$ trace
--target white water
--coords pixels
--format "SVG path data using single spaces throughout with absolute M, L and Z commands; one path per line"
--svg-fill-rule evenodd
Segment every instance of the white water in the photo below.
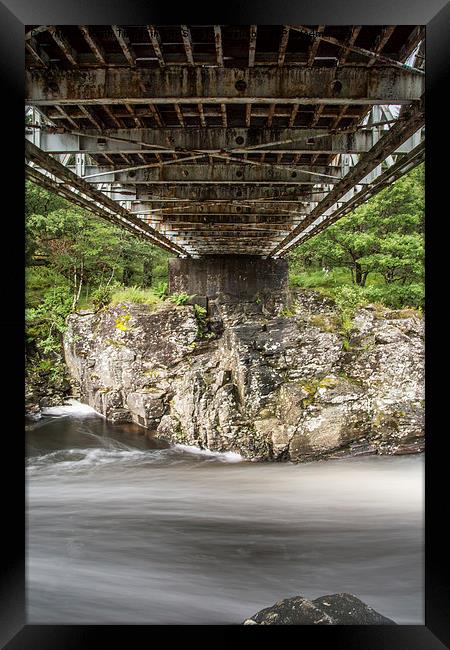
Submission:
M 170 448 L 156 448 L 131 427 L 114 427 L 96 415 L 72 411 L 61 417 L 42 418 L 28 433 L 27 501 L 28 509 L 27 567 L 28 623 L 73 623 L 212 624 L 237 623 L 279 599 L 300 594 L 311 598 L 330 593 L 349 591 L 398 623 L 423 624 L 423 457 L 365 458 L 303 465 L 248 463 L 236 454 L 215 454 L 182 445 Z

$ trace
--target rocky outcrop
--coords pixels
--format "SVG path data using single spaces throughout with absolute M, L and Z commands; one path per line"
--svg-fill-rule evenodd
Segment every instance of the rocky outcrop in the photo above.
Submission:
M 338 625 L 395 625 L 394 621 L 383 616 L 354 596 L 350 594 L 343 593 L 324 596 L 311 601 L 301 596 L 282 600 L 269 607 L 262 610 L 244 621 L 244 625 Z
M 143 305 L 122 304 L 95 314 L 70 315 L 64 344 L 67 365 L 84 401 L 114 422 L 134 421 L 145 427 L 155 436 L 220 451 L 235 451 L 251 459 L 302 461 L 351 454 L 415 453 L 423 450 L 424 381 L 423 344 L 423 319 L 413 310 L 395 311 L 369 306 L 356 312 L 351 331 L 342 332 L 341 319 L 332 301 L 313 291 L 304 290 L 297 292 L 292 308 L 286 310 L 275 296 L 241 302 L 222 294 L 209 304 L 208 322 L 194 306 L 175 306 L 167 301 L 153 311 Z

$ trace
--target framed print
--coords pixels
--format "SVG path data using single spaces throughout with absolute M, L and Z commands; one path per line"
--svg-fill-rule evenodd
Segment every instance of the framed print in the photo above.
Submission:
M 219 628 L 224 640 L 269 636 L 297 626 L 300 642 L 326 641 L 340 648 L 449 648 L 445 523 L 446 431 L 437 416 L 445 402 L 445 381 L 432 382 L 432 367 L 440 366 L 446 338 L 442 282 L 446 280 L 443 194 L 446 186 L 437 153 L 444 150 L 449 11 L 443 2 L 309 4 L 228 6 L 203 10 L 132 2 L 119 5 L 5 1 L 1 5 L 4 149 L 4 337 L 6 390 L 5 467 L 4 570 L 2 574 L 2 648 L 90 647 L 106 640 L 114 647 L 133 646 L 156 626 L 169 636 Z M 25 342 L 24 374 L 17 371 Z

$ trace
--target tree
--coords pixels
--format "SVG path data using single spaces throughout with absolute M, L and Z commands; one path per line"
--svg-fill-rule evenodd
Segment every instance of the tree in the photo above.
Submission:
M 369 273 L 378 271 L 384 278 L 386 283 L 399 282 L 403 284 L 423 279 L 423 269 L 424 247 L 423 240 L 424 218 L 424 166 L 420 165 L 356 209 L 352 213 L 336 222 L 320 234 L 308 241 L 291 254 L 291 263 L 305 268 L 312 264 L 317 267 L 322 266 L 324 261 L 331 267 L 347 267 L 351 272 L 352 282 L 364 288 Z
M 55 195 L 28 182 L 26 189 L 27 266 L 34 265 L 44 260 L 47 266 L 58 273 L 69 282 L 72 292 L 74 307 L 78 301 L 83 289 L 90 290 L 94 288 L 109 284 L 114 281 L 128 285 L 133 284 L 149 286 L 154 275 L 166 272 L 168 254 L 123 229 L 114 226 Z

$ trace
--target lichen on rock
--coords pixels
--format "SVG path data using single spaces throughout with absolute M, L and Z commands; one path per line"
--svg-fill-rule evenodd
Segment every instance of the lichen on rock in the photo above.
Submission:
M 298 290 L 289 316 L 281 316 L 282 306 L 275 298 L 243 303 L 223 294 L 211 302 L 209 312 L 210 337 L 202 328 L 200 334 L 195 309 L 192 305 L 176 306 L 168 302 L 152 312 L 144 305 L 120 304 L 95 314 L 70 315 L 64 343 L 66 360 L 73 382 L 79 386 L 82 399 L 113 421 L 134 421 L 147 429 L 149 434 L 218 451 L 235 451 L 251 459 L 305 461 L 351 454 L 415 453 L 423 450 L 424 350 L 423 320 L 412 310 L 376 310 L 370 306 L 356 311 L 350 333 L 339 329 L 339 316 L 332 301 L 311 290 Z

